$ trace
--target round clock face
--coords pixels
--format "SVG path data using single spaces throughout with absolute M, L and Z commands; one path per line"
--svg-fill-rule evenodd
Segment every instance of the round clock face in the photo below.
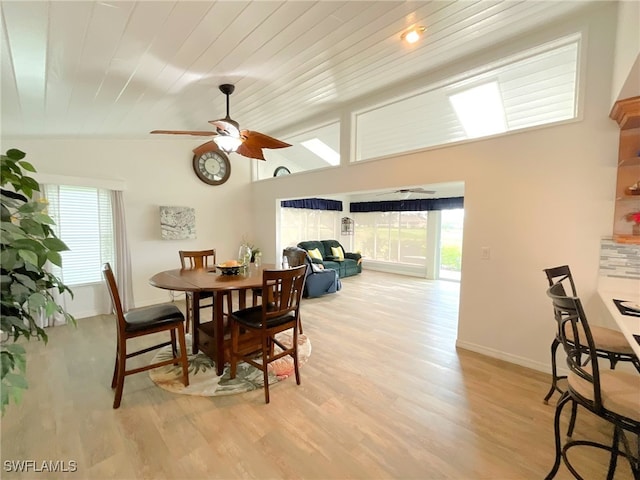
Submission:
M 204 182 L 211 185 L 219 185 L 224 183 L 229 179 L 231 167 L 228 157 L 223 152 L 217 151 L 209 151 L 199 155 L 194 155 L 193 160 L 193 168 L 198 177 Z
M 276 168 L 273 175 L 274 177 L 286 175 L 290 174 L 289 168 L 282 166 Z

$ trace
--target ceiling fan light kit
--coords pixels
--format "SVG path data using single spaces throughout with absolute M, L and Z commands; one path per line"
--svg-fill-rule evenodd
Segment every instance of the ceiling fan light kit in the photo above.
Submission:
M 235 152 L 242 143 L 241 138 L 228 135 L 220 135 L 215 137 L 214 136 L 214 141 L 219 148 L 226 153 Z

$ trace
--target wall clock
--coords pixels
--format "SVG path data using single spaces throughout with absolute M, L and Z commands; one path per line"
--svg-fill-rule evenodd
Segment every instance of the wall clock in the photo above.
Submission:
M 283 166 L 280 166 L 276 168 L 273 175 L 274 177 L 287 175 L 291 173 L 289 169 L 288 168 Z
M 230 177 L 231 166 L 227 155 L 218 150 L 211 150 L 198 155 L 194 155 L 193 160 L 193 168 L 199 179 L 210 185 L 220 185 L 226 182 Z

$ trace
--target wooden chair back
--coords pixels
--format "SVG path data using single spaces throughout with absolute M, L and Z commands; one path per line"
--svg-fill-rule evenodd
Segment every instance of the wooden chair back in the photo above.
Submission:
M 307 265 L 302 265 L 292 268 L 280 270 L 263 270 L 263 299 L 269 298 L 268 302 L 263 300 L 262 305 L 262 324 L 263 328 L 268 328 L 271 320 L 283 317 L 292 314 L 292 318 L 297 326 L 299 319 L 299 309 L 305 282 Z M 265 297 L 265 292 L 270 293 Z
M 182 269 L 203 269 L 216 267 L 216 253 L 215 249 L 208 249 L 210 250 L 190 251 L 179 250 L 179 253 Z
M 124 333 L 126 324 L 125 323 L 124 313 L 118 289 L 113 271 L 109 263 L 105 263 L 103 266 L 103 274 L 106 281 L 109 293 L 111 298 L 113 309 L 116 314 L 118 334 L 120 335 Z

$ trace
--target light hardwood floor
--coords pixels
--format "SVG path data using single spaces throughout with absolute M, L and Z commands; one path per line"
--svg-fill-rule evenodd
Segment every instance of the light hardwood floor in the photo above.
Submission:
M 79 320 L 77 328 L 66 326 L 49 329 L 50 344 L 29 343 L 28 379 L 31 386 L 20 405 L 10 405 L 2 421 L 2 478 L 227 479 L 249 478 L 362 479 L 405 478 L 428 479 L 541 479 L 553 463 L 553 406 L 542 404 L 551 376 L 455 348 L 458 291 L 458 283 L 426 280 L 366 271 L 361 275 L 344 279 L 342 292 L 304 301 L 301 309 L 305 331 L 312 343 L 312 356 L 302 368 L 300 387 L 291 378 L 272 387 L 270 405 L 265 405 L 262 390 L 234 396 L 207 398 L 173 394 L 155 386 L 146 373 L 126 377 L 121 409 L 112 410 L 113 393 L 110 386 L 114 355 L 115 323 L 111 315 Z M 76 460 L 79 471 L 65 474 L 7 472 L 5 462 L 15 460 Z M 607 456 L 587 448 L 575 448 L 572 457 L 587 479 L 604 478 Z M 607 441 L 611 428 L 581 410 L 574 435 Z M 632 478 L 626 463 L 621 460 L 616 478 Z M 573 478 L 563 466 L 556 479 Z

